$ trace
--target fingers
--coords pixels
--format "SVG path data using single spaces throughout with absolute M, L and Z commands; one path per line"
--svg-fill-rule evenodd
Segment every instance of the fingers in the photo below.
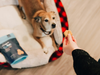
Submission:
M 76 44 L 76 38 L 75 40 L 74 36 L 72 36 L 69 34 L 68 33 L 68 37 L 64 38 L 63 46 L 64 46 L 71 42 L 75 42 Z
M 68 38 L 64 38 L 63 46 L 67 45 L 68 41 Z
M 72 40 L 76 43 L 77 43 L 75 38 L 73 37 L 75 36 L 72 36 Z
M 72 41 L 76 43 L 77 43 L 75 38 L 73 37 L 75 36 L 71 36 L 69 33 L 68 36 L 68 42 L 72 42 Z
M 72 39 L 72 38 L 71 34 L 68 34 L 68 42 L 74 41 Z

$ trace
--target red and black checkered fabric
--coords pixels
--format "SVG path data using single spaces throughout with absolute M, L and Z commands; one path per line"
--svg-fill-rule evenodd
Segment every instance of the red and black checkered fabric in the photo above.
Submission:
M 68 28 L 68 25 L 67 16 L 62 3 L 60 0 L 54 0 L 55 3 L 59 14 L 60 20 L 62 27 L 62 33 L 64 38 L 64 34 L 63 34 L 65 30 L 69 29 Z M 50 58 L 49 62 L 53 61 L 57 59 L 63 54 L 63 49 L 62 51 L 63 47 L 62 49 L 63 44 L 62 44 L 61 44 L 58 50 L 54 52 Z M 1 62 L 0 65 L 0 67 L 11 67 L 10 64 L 3 62 Z M 63 43 L 63 41 L 61 42 Z

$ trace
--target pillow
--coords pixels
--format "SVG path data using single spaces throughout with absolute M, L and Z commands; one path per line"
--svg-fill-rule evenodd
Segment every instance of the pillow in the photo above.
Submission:
M 13 33 L 17 39 L 20 45 L 25 51 L 28 55 L 28 57 L 26 59 L 19 63 L 11 66 L 14 68 L 23 68 L 32 67 L 39 66 L 45 64 L 47 64 L 49 61 L 50 56 L 52 55 L 55 50 L 54 49 L 52 45 L 52 41 L 50 37 L 45 37 L 40 39 L 43 40 L 49 51 L 49 53 L 47 54 L 44 53 L 43 50 L 40 45 L 36 40 L 34 40 L 32 35 L 33 31 L 32 27 L 31 26 L 27 21 L 22 19 L 20 16 L 19 10 L 18 10 L 16 6 L 6 6 L 4 7 L 0 7 L 0 16 L 3 16 L 1 17 L 0 18 L 0 37 L 4 36 L 8 34 Z M 60 45 L 62 41 L 61 38 L 62 40 L 61 24 L 59 24 L 58 25 L 57 27 L 59 27 L 54 31 L 57 33 L 61 33 L 61 35 L 60 36 L 58 35 L 54 36 L 56 37 L 61 37 L 59 42 L 59 39 L 55 41 Z M 52 0 L 51 3 L 53 7 L 54 5 L 53 9 L 55 7 L 55 9 L 53 10 L 49 10 L 51 11 L 55 11 L 57 13 L 57 17 L 58 15 L 57 10 L 54 3 L 54 1 Z M 1 53 L 0 55 L 0 62 L 6 62 L 6 61 L 3 55 Z M 49 7 L 51 6 L 47 6 L 45 2 L 46 7 L 48 7 L 47 9 L 51 8 Z M 57 20 L 58 21 L 60 22 L 61 21 Z M 48 9 L 47 11 L 49 11 Z M 59 17 L 58 18 L 59 20 Z
M 61 46 L 59 48 L 58 51 L 55 51 L 54 48 L 51 46 L 52 42 L 51 40 L 50 37 L 42 38 L 42 40 L 44 40 L 44 43 L 47 45 L 48 49 L 50 52 L 46 55 L 42 53 L 43 52 L 41 46 L 33 39 L 33 37 L 32 37 L 32 32 L 33 32 L 32 28 L 30 25 L 27 21 L 20 18 L 19 16 L 20 16 L 19 11 L 16 6 L 7 6 L 3 8 L 2 6 L 0 9 L 1 11 L 0 11 L 1 13 L 0 14 L 3 14 L 3 16 L 1 15 L 0 16 L 2 16 L 2 18 L 0 18 L 0 37 L 9 34 L 9 33 L 14 33 L 15 36 L 15 35 L 21 47 L 24 48 L 25 51 L 26 53 L 28 52 L 29 55 L 30 55 L 30 57 L 27 59 L 27 61 L 23 61 L 23 63 L 17 64 L 17 65 L 13 66 L 13 68 L 27 68 L 27 67 L 35 67 L 35 66 L 39 66 L 44 64 L 47 64 L 48 63 L 48 61 L 53 61 L 55 60 L 61 56 L 63 52 L 62 52 L 62 36 L 57 35 L 58 33 L 56 33 L 56 32 L 59 32 L 60 35 L 62 35 L 62 34 L 66 29 L 68 29 L 68 22 L 67 22 L 67 17 L 66 17 L 66 14 L 65 12 L 62 4 L 61 1 L 57 1 L 57 0 L 55 0 L 53 1 L 53 0 L 48 0 L 48 1 L 47 0 L 44 0 L 44 3 L 46 3 L 45 1 L 47 1 L 47 6 L 48 8 L 47 9 L 49 9 L 49 10 L 46 11 L 49 11 L 50 9 L 49 8 L 51 7 L 51 8 L 56 8 L 57 5 L 57 9 L 55 9 L 55 11 L 57 14 L 59 20 L 57 20 L 59 24 L 58 26 L 59 28 L 56 29 L 56 32 L 54 32 L 54 35 L 56 35 L 55 37 L 56 37 L 56 42 Z M 0 59 L 1 59 L 0 62 L 3 62 L 3 63 L 0 63 L 2 65 L 6 67 L 9 66 L 8 64 L 2 64 L 7 61 L 5 59 L 4 56 L 2 54 L 0 54 L 0 57 L 1 57 Z M 48 1 L 50 1 L 49 5 L 51 3 L 52 6 L 48 6 Z M 60 40 L 57 40 L 58 37 L 61 38 Z M 61 31 L 61 24 L 62 24 L 62 31 Z M 29 43 L 33 43 L 34 42 L 35 44 L 34 45 Z M 8 19 L 8 17 L 11 17 L 11 19 Z M 58 12 L 57 12 L 57 9 L 60 9 L 60 10 L 58 10 Z M 48 41 L 45 41 L 45 40 L 49 39 Z M 60 15 L 60 19 L 59 19 L 59 15 Z M 48 46 L 48 42 L 50 43 Z M 35 54 L 35 55 L 31 55 L 31 54 Z M 55 6 L 55 3 L 56 3 L 56 6 Z M 5 13 L 5 12 L 8 12 L 8 13 Z M 60 21 L 61 21 L 61 24 L 60 24 Z M 33 48 L 34 48 L 34 51 L 33 51 Z M 36 48 L 38 47 L 39 49 Z M 54 1 L 56 2 L 54 3 Z M 53 9 L 51 9 L 52 11 Z M 12 11 L 10 12 L 10 10 Z M 58 15 L 58 13 L 60 14 Z M 31 40 L 30 42 L 29 40 Z M 28 44 L 30 44 L 29 46 Z M 31 56 L 33 56 L 32 58 Z M 7 15 L 4 14 L 7 14 Z M 9 15 L 9 16 L 6 16 Z M 3 20 L 2 20 L 3 17 Z M 60 32 L 59 29 L 60 29 Z M 29 62 L 30 62 L 30 65 Z M 12 14 L 14 14 L 12 15 Z M 7 18 L 5 19 L 5 18 Z M 13 18 L 15 18 L 13 19 Z M 61 20 L 61 19 L 63 19 Z M 4 20 L 6 20 L 4 21 Z M 57 30 L 58 29 L 58 31 Z M 61 43 L 61 45 L 60 44 Z M 27 49 L 29 49 L 27 50 Z M 32 53 L 32 52 L 34 52 Z M 38 52 L 40 52 L 38 53 Z M 52 53 L 54 53 L 52 54 Z M 51 55 L 53 55 L 51 56 Z M 40 57 L 42 57 L 40 58 Z M 49 58 L 51 58 L 49 59 Z M 46 5 L 45 6 L 46 6 Z M 9 12 L 8 11 L 9 11 Z M 4 12 L 4 13 L 3 12 Z M 4 15 L 5 15 L 5 16 Z M 3 21 L 3 22 L 2 21 Z M 59 26 L 60 26 L 60 27 Z M 57 36 L 57 37 L 56 36 Z M 27 40 L 28 40 L 28 41 Z M 26 44 L 27 43 L 27 44 Z M 41 49 L 40 48 L 41 48 Z M 27 51 L 27 52 L 26 51 Z

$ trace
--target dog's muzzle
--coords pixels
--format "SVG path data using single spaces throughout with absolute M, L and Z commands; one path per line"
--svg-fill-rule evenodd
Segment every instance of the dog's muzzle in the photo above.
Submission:
M 51 31 L 46 31 L 46 29 L 41 23 L 40 28 L 42 31 L 43 32 L 45 32 L 43 33 L 47 35 L 51 34 Z

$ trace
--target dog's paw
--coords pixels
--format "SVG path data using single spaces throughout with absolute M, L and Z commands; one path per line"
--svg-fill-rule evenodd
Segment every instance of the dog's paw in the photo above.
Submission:
M 44 53 L 47 54 L 48 54 L 48 49 L 47 48 L 43 48 Z

